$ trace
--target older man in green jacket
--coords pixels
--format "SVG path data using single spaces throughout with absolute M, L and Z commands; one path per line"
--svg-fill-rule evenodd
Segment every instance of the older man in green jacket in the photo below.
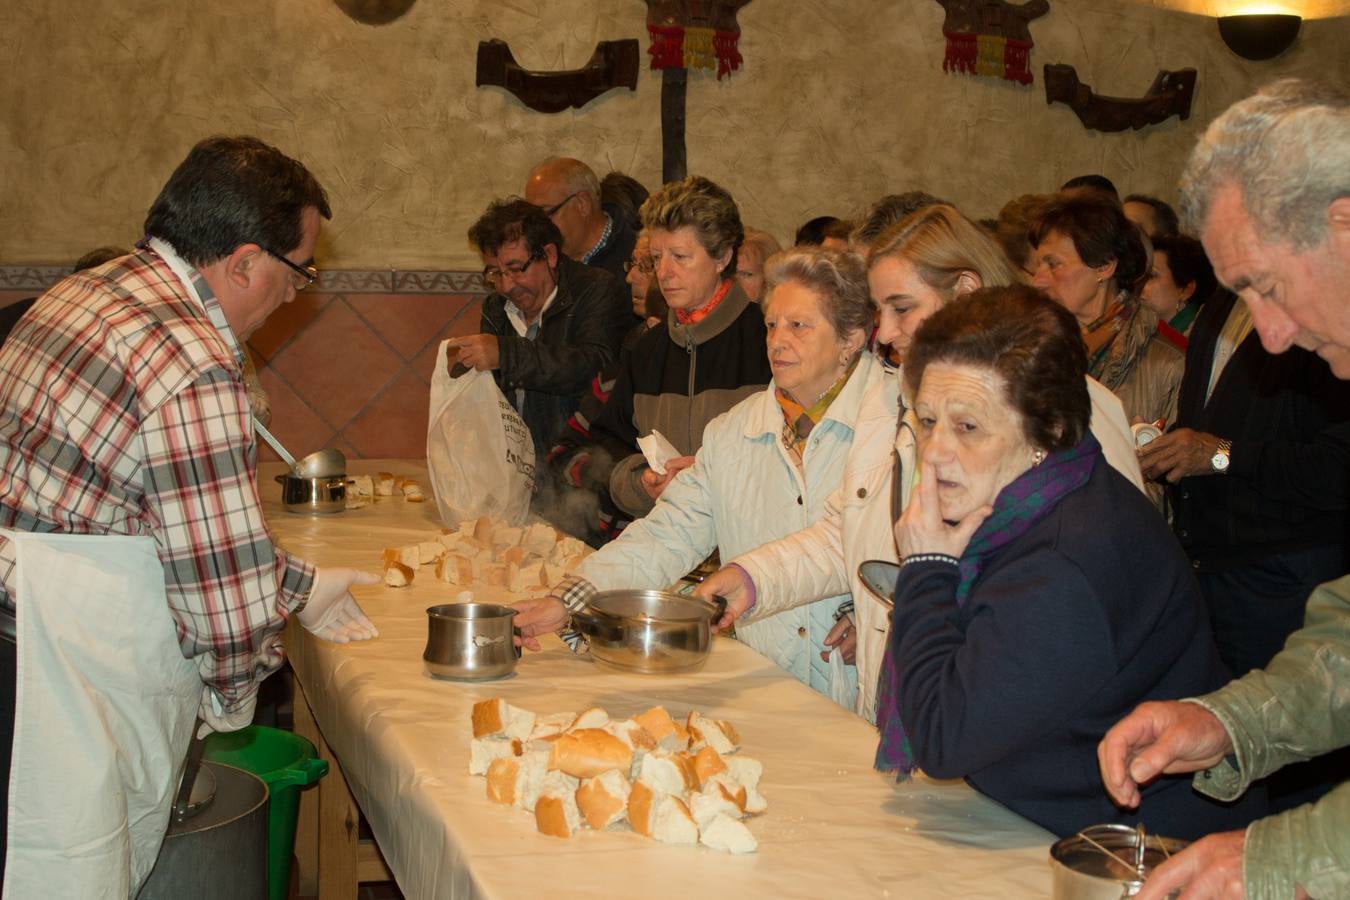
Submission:
M 1345 298 L 1350 270 L 1350 99 L 1338 91 L 1290 79 L 1276 83 L 1232 107 L 1210 126 L 1191 157 L 1181 186 L 1186 218 L 1198 227 L 1219 279 L 1246 302 L 1266 350 L 1279 354 L 1295 344 L 1318 353 L 1340 379 L 1350 379 L 1350 299 Z M 1195 789 L 1222 799 L 1237 797 L 1252 782 L 1292 762 L 1305 760 L 1350 744 L 1350 576 L 1318 587 L 1309 599 L 1304 624 L 1264 670 L 1256 670 L 1210 694 L 1177 702 L 1143 704 L 1109 731 L 1098 748 L 1103 780 L 1115 801 L 1130 808 L 1140 803 L 1139 785 L 1163 773 L 1196 771 Z M 1156 900 L 1181 887 L 1188 898 L 1350 897 L 1350 785 L 1347 781 L 1317 802 L 1252 823 L 1246 830 L 1207 836 L 1156 869 L 1136 898 Z

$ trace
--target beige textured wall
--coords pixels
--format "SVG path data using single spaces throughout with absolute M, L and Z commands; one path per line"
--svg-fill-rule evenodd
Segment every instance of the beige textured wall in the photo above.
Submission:
M 640 0 L 420 0 L 406 17 L 385 27 L 358 26 L 326 0 L 242 0 L 172 4 L 158 0 L 11 0 L 0 13 L 0 53 L 8 73 L 0 84 L 0 264 L 67 263 L 93 245 L 135 241 L 144 212 L 165 177 L 195 140 L 209 133 L 251 131 L 307 162 L 333 194 L 335 214 L 320 251 L 320 264 L 335 268 L 477 268 L 463 234 L 490 197 L 519 190 L 531 162 L 554 153 L 580 156 L 602 172 L 617 167 L 654 186 L 660 175 L 659 75 L 644 69 L 636 92 L 608 93 L 584 109 L 549 116 L 531 112 L 501 89 L 473 87 L 476 42 L 492 36 L 507 38 L 522 66 L 572 68 L 588 58 L 596 40 L 640 36 L 646 53 L 645 6 Z M 921 187 L 955 200 L 975 216 L 990 215 L 1013 194 L 1049 190 L 1076 173 L 1103 171 L 1124 190 L 1171 196 L 1186 153 L 1205 122 L 1268 79 L 1293 74 L 1350 82 L 1350 0 L 1283 4 L 1329 18 L 1306 22 L 1296 47 L 1275 62 L 1239 60 L 1220 43 L 1214 21 L 1196 12 L 1228 12 L 1236 0 L 1052 0 L 1052 12 L 1032 24 L 1034 86 L 943 72 L 942 9 L 931 0 L 757 0 L 740 12 L 745 69 L 720 83 L 707 74 L 692 76 L 688 99 L 688 167 L 727 185 L 741 202 L 744 220 L 785 237 L 804 219 L 823 212 L 845 214 L 883 192 Z M 1085 131 L 1066 106 L 1046 106 L 1039 68 L 1046 62 L 1071 63 L 1096 91 L 1117 96 L 1140 95 L 1160 68 L 1198 67 L 1200 75 L 1191 120 L 1113 136 Z

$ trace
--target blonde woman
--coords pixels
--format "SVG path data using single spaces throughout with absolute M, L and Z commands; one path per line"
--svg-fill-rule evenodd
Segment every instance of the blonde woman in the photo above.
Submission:
M 857 713 L 873 723 L 876 716 L 876 689 L 888 626 L 888 609 L 865 588 L 857 576 L 858 563 L 869 559 L 898 560 L 892 529 L 909 496 L 915 471 L 915 432 L 894 373 L 877 384 L 863 400 L 840 487 L 829 501 L 824 517 L 809 528 L 736 557 L 698 587 L 701 595 L 721 594 L 730 600 L 722 628 L 736 621 L 751 622 L 824 597 L 851 592 L 854 609 L 826 636 L 826 653 L 836 647 L 858 667 Z M 867 260 L 870 294 L 879 314 L 879 340 L 904 352 L 921 322 L 952 299 L 986 286 L 1004 286 L 1021 281 L 997 244 L 982 229 L 948 204 L 920 209 L 885 232 L 872 247 Z M 1118 401 L 1105 389 L 1089 381 L 1092 429 L 1102 444 L 1110 463 L 1142 490 L 1142 482 L 1128 426 Z

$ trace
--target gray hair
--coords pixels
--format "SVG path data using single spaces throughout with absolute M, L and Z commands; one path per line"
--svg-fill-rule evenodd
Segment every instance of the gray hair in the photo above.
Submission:
M 744 229 L 736 203 L 729 192 L 709 179 L 692 174 L 681 181 L 670 182 L 648 197 L 639 210 L 644 229 L 658 229 L 673 231 L 685 226 L 692 227 L 699 243 L 714 260 L 730 249 L 732 255 L 721 273 L 723 277 L 733 277 L 736 267 L 736 254 L 744 238 Z
M 1297 79 L 1284 79 L 1233 105 L 1210 125 L 1191 156 L 1181 180 L 1181 210 L 1188 225 L 1197 232 L 1205 223 L 1215 191 L 1230 184 L 1241 190 L 1244 206 L 1261 240 L 1287 243 L 1300 251 L 1321 244 L 1326 235 L 1326 208 L 1338 198 L 1350 196 L 1350 98 L 1339 88 Z
M 773 290 L 786 282 L 796 282 L 815 292 L 820 298 L 825 315 L 840 338 L 859 330 L 867 332 L 874 322 L 865 266 L 861 258 L 852 252 L 841 252 L 818 245 L 800 245 L 775 254 L 766 261 L 764 267 L 766 306 Z

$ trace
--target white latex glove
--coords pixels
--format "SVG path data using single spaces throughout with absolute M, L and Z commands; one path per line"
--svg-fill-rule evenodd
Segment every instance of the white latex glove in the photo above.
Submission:
M 238 731 L 250 725 L 254 717 L 257 699 L 256 692 L 251 695 L 234 714 L 224 712 L 223 705 L 216 691 L 209 686 L 203 685 L 199 705 L 198 716 L 202 723 L 196 736 L 201 738 L 212 732 L 231 732 Z
M 378 631 L 361 609 L 349 591 L 353 584 L 373 585 L 382 582 L 379 576 L 352 568 L 317 568 L 309 601 L 297 615 L 302 625 L 317 637 L 337 643 L 369 639 L 378 635 Z

